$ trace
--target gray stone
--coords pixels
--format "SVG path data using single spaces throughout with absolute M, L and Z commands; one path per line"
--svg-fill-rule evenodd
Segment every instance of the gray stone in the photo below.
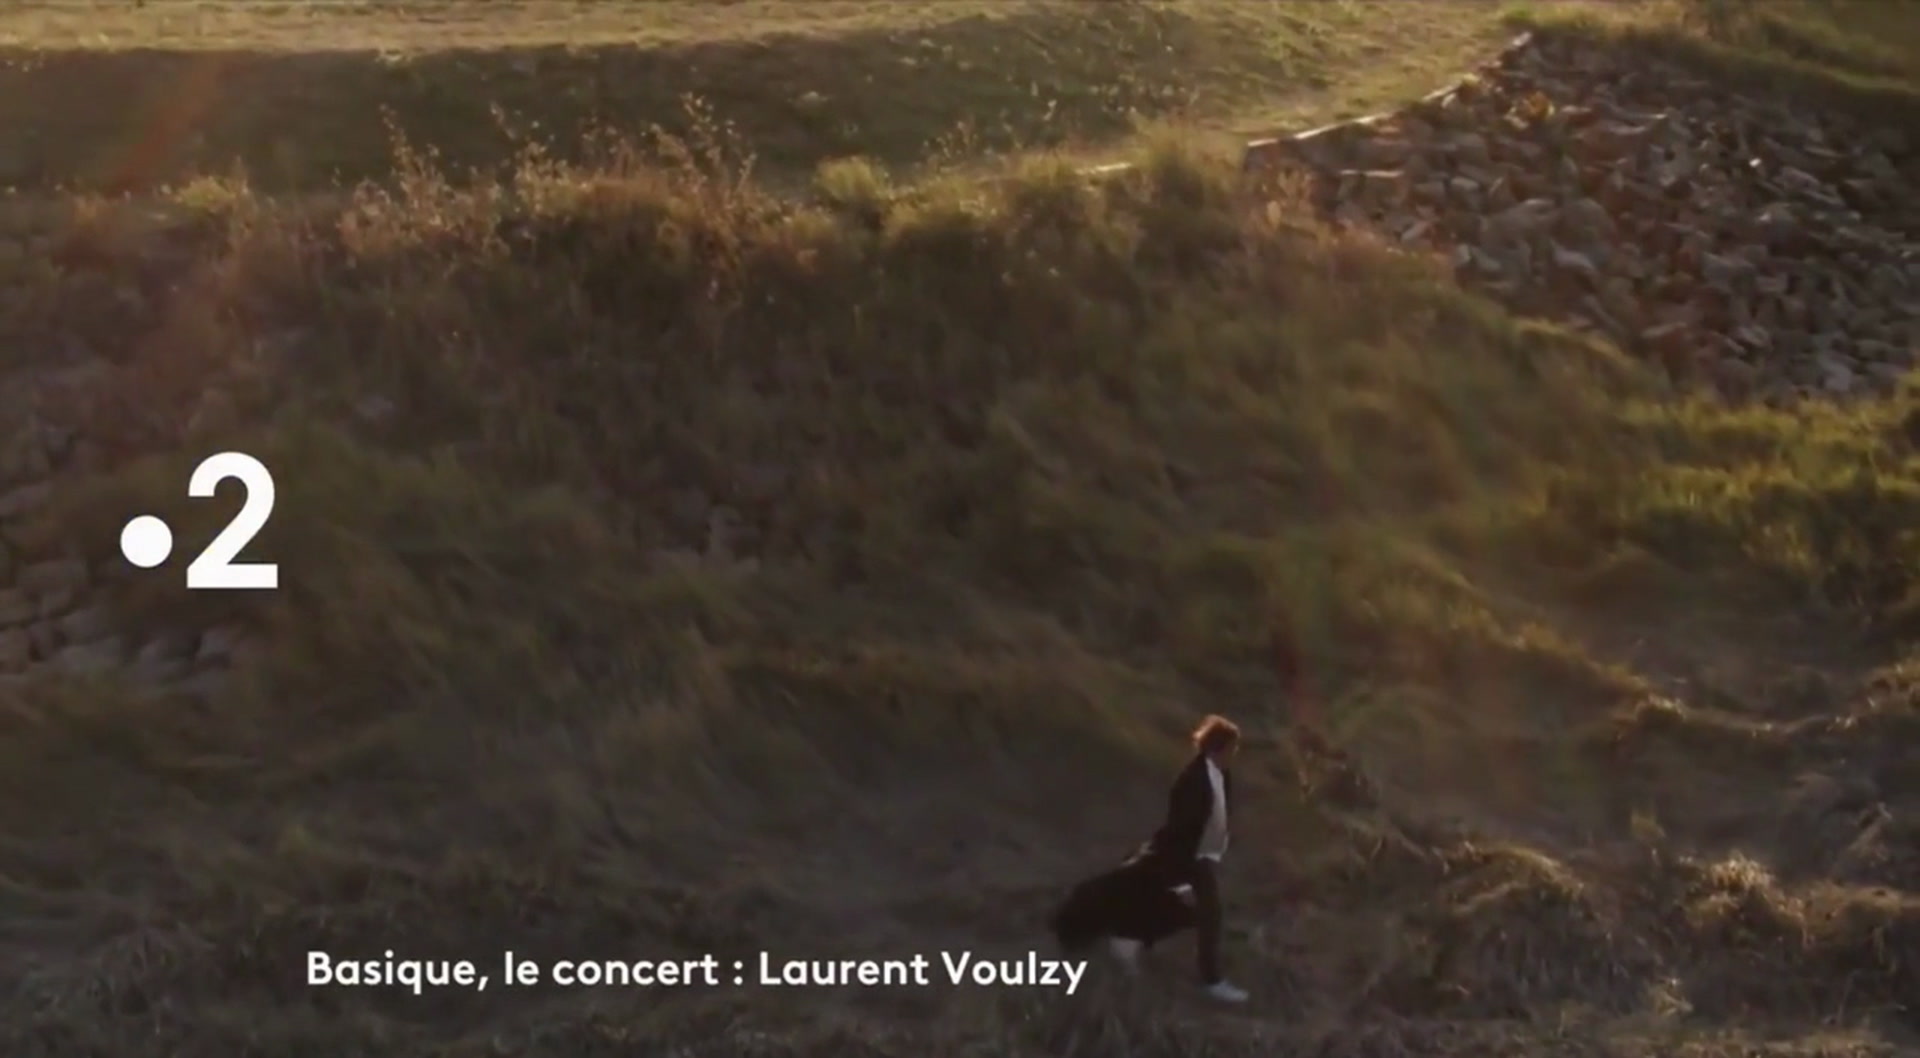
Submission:
M 61 647 L 61 640 L 57 628 L 52 622 L 43 620 L 28 626 L 27 631 L 30 645 L 34 658 L 42 660 L 50 657 Z
M 0 589 L 0 628 L 11 628 L 31 623 L 38 615 L 38 609 L 33 599 L 20 589 Z
M 85 588 L 89 582 L 88 569 L 84 561 L 77 559 L 53 559 L 34 563 L 21 569 L 16 578 L 16 586 L 39 597 L 58 590 L 77 591 Z
M 1821 358 L 1820 365 L 1822 372 L 1822 386 L 1828 393 L 1843 396 L 1853 391 L 1858 382 L 1858 378 L 1851 366 L 1838 357 L 1829 356 Z
M 94 605 L 72 611 L 59 619 L 56 623 L 65 639 L 74 643 L 85 643 L 104 639 L 112 634 L 113 622 L 110 612 L 104 606 Z
M 1601 281 L 1601 274 L 1591 257 L 1586 254 L 1555 245 L 1552 248 L 1552 260 L 1555 267 L 1563 271 L 1577 275 L 1589 283 L 1596 285 Z
M 72 644 L 61 648 L 50 660 L 50 664 L 56 669 L 70 674 L 88 676 L 106 675 L 123 666 L 125 657 L 124 643 L 117 638 L 101 641 Z
M 178 693 L 196 698 L 209 699 L 217 697 L 228 686 L 228 678 L 225 672 L 218 670 L 198 670 L 190 673 L 177 681 L 170 684 L 171 689 Z
M 16 484 L 41 479 L 52 470 L 52 465 L 36 431 L 30 422 L 26 428 L 20 430 L 0 447 L 0 484 Z
M 142 664 L 136 663 L 135 669 L 138 677 L 144 682 L 151 685 L 163 685 L 175 683 L 190 677 L 194 671 L 190 662 L 179 659 L 165 659 L 159 661 Z
M 136 664 L 146 667 L 157 667 L 171 661 L 190 662 L 196 655 L 197 639 L 193 634 L 182 632 L 166 632 L 151 638 L 140 647 L 136 656 Z
M 0 630 L 0 673 L 10 674 L 22 672 L 29 666 L 33 659 L 33 646 L 31 637 L 26 629 L 17 627 Z
M 222 664 L 231 662 L 239 649 L 243 638 L 239 630 L 226 626 L 219 626 L 206 630 L 201 636 L 195 658 L 195 665 Z
M 61 586 L 51 588 L 40 593 L 36 600 L 36 608 L 38 616 L 45 619 L 55 618 L 69 611 L 78 602 L 79 594 L 74 588 Z
M 0 496 L 0 521 L 18 520 L 38 512 L 45 507 L 51 496 L 52 488 L 49 482 L 37 482 L 16 487 Z

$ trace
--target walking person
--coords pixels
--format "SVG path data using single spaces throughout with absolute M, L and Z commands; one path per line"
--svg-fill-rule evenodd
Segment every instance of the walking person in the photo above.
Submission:
M 1064 951 L 1078 951 L 1103 938 L 1127 971 L 1136 972 L 1141 956 L 1163 940 L 1190 927 L 1196 928 L 1200 979 L 1210 997 L 1227 1002 L 1245 1002 L 1248 993 L 1225 980 L 1221 966 L 1222 911 L 1216 870 L 1228 847 L 1232 784 L 1228 766 L 1240 742 L 1239 728 L 1221 716 L 1207 716 L 1191 735 L 1196 755 L 1176 778 L 1170 794 L 1166 819 L 1153 836 L 1119 866 L 1076 884 L 1051 915 L 1049 927 Z
M 1141 852 L 1141 860 L 1152 865 L 1169 886 L 1189 889 L 1197 934 L 1198 966 L 1201 983 L 1212 998 L 1227 1002 L 1244 1002 L 1249 994 L 1226 980 L 1220 963 L 1223 916 L 1218 884 L 1218 867 L 1230 844 L 1230 816 L 1233 799 L 1230 763 L 1240 744 L 1240 731 L 1234 723 L 1218 715 L 1208 715 L 1191 733 L 1195 755 L 1177 776 L 1170 791 L 1166 819 Z M 1115 941 L 1115 953 L 1129 960 L 1138 953 L 1125 942 Z

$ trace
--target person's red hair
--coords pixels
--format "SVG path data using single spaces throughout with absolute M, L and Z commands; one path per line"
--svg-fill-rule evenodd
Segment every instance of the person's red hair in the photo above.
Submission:
M 1237 725 L 1224 717 L 1215 714 L 1206 716 L 1194 730 L 1191 737 L 1194 745 L 1201 752 L 1211 753 L 1236 746 L 1240 739 L 1240 731 Z

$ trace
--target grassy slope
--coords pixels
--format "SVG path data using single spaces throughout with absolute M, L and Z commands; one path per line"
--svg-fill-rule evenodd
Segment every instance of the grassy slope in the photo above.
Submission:
M 300 214 L 201 187 L 183 207 L 209 216 L 177 239 L 192 267 L 179 289 L 99 312 L 99 290 L 151 288 L 180 269 L 134 252 L 34 288 L 27 325 L 114 328 L 140 372 L 129 388 L 162 436 L 214 376 L 238 395 L 240 419 L 67 491 L 33 550 L 75 537 L 109 549 L 128 510 L 160 512 L 194 548 L 226 514 L 178 498 L 184 468 L 213 447 L 245 447 L 275 467 L 282 502 L 258 550 L 281 561 L 285 588 L 270 599 L 202 600 L 145 580 L 118 603 L 142 622 L 219 610 L 266 633 L 251 683 L 209 706 L 144 701 L 124 689 L 33 685 L 0 713 L 0 980 L 26 985 L 0 1014 L 9 1055 L 125 1053 L 160 1039 L 184 1054 L 615 1054 L 639 1038 L 718 1048 L 845 1052 L 858 1040 L 1066 1055 L 1250 1046 L 1261 1033 L 1364 1032 L 1321 1006 L 1365 991 L 1399 1014 L 1462 1017 L 1493 1001 L 1380 990 L 1402 970 L 1372 936 L 1431 895 L 1423 868 L 1349 835 L 1357 820 L 1299 799 L 1266 650 L 1279 623 L 1300 635 L 1320 718 L 1374 768 L 1389 801 L 1449 804 L 1553 844 L 1642 832 L 1629 814 L 1655 803 L 1676 828 L 1720 794 L 1723 714 L 1647 711 L 1656 687 L 1747 707 L 1811 664 L 1814 705 L 1830 710 L 1855 662 L 1902 647 L 1914 612 L 1917 401 L 1778 414 L 1677 403 L 1607 349 L 1510 318 L 1457 292 L 1432 268 L 1297 221 L 1282 192 L 1236 187 L 1230 169 L 1163 147 L 1142 174 L 1093 190 L 1045 161 L 994 192 L 941 183 L 890 195 L 872 170 L 843 165 L 824 178 L 826 204 L 796 211 L 690 163 L 525 167 L 501 190 L 475 195 L 416 172 L 400 190 Z M 1180 724 L 1209 707 L 1250 721 L 1252 816 L 1234 883 L 1244 976 L 1311 1004 L 1283 1026 L 1193 1016 L 1176 1004 L 1048 1004 L 1017 995 L 808 997 L 570 992 L 396 1001 L 298 987 L 302 949 L 629 954 L 778 947 L 791 954 L 1024 945 L 1058 884 L 1137 838 Z M 1707 1047 L 1764 1007 L 1788 1018 L 1828 1013 L 1824 963 L 1785 998 L 1745 979 L 1688 981 L 1697 1015 L 1608 1024 L 1616 1045 L 1669 1054 L 1678 1035 Z M 1533 947 L 1481 983 L 1561 1019 L 1555 1046 L 1597 1036 L 1561 998 L 1604 1006 L 1609 990 L 1576 978 L 1587 949 Z M 1680 770 L 1628 774 L 1586 751 L 1604 732 L 1661 718 L 1706 740 Z M 1447 1047 L 1508 1054 L 1554 1029 L 1465 1018 Z M 1834 960 L 1854 951 L 1822 933 L 1798 950 L 1726 936 L 1730 959 Z M 750 562 L 691 558 L 717 505 L 737 514 Z M 1283 867 L 1317 885 L 1320 911 L 1299 921 L 1275 903 Z M 98 246 L 148 246 L 109 208 L 90 214 Z M 1851 1010 L 1912 982 L 1868 961 Z M 372 392 L 402 414 L 366 423 L 347 411 Z M 276 374 L 247 373 L 262 345 L 294 350 Z M 1731 882 L 1671 896 L 1708 907 Z M 157 443 L 115 418 L 129 451 Z
M 637 4 L 456 3 L 364 5 L 213 5 L 19 4 L 0 12 L 0 186 L 145 186 L 241 164 L 261 189 L 308 189 L 380 175 L 391 160 L 389 119 L 413 141 L 439 151 L 452 171 L 496 164 L 514 145 L 493 110 L 504 110 L 510 125 L 569 146 L 587 129 L 687 131 L 686 97 L 694 97 L 753 144 L 765 176 L 804 176 L 820 159 L 862 153 L 892 164 L 920 161 L 937 139 L 953 153 L 1070 143 L 1099 151 L 1132 134 L 1136 120 L 1180 120 L 1239 130 L 1364 109 L 1424 88 L 1500 35 L 1497 3 L 1278 5 L 1240 0 L 1090 4 L 1068 0 L 920 4 L 864 2 L 715 4 L 702 1 Z

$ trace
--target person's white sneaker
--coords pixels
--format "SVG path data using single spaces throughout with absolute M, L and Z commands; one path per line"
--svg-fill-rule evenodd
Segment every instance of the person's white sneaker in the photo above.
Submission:
M 1206 993 L 1212 998 L 1219 1001 L 1229 1003 L 1238 1003 L 1245 1002 L 1248 998 L 1247 992 L 1223 980 L 1206 987 Z
M 1124 971 L 1130 974 L 1137 972 L 1140 954 L 1144 946 L 1140 940 L 1123 938 L 1110 938 L 1109 943 L 1112 954 Z

